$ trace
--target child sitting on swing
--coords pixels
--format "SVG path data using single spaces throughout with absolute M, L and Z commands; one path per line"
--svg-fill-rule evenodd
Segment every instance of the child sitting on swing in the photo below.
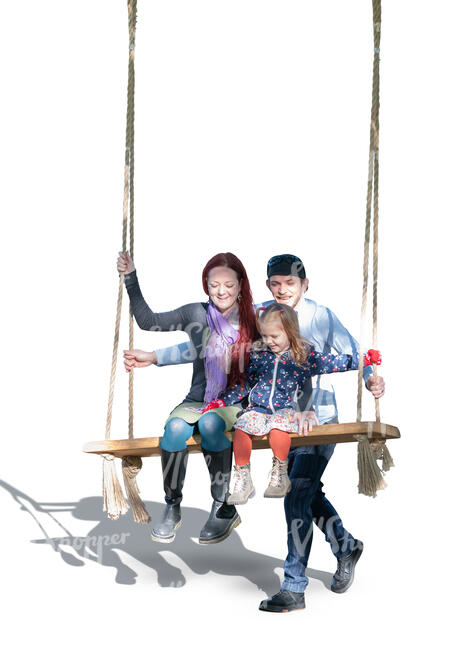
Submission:
M 256 313 L 257 326 L 262 339 L 254 344 L 250 357 L 245 386 L 237 385 L 225 391 L 216 402 L 211 404 L 209 408 L 237 403 L 249 393 L 248 406 L 236 423 L 233 446 L 235 460 L 232 489 L 226 503 L 237 505 L 243 504 L 255 494 L 250 472 L 250 460 L 253 436 L 267 436 L 273 452 L 273 461 L 269 484 L 263 497 L 284 497 L 289 490 L 291 485 L 287 474 L 288 458 L 291 440 L 288 434 L 299 432 L 295 409 L 298 391 L 303 389 L 304 383 L 316 375 L 358 369 L 358 354 L 350 355 L 321 354 L 312 349 L 309 343 L 300 336 L 297 314 L 293 309 L 283 304 L 273 303 L 266 308 L 259 308 Z M 370 349 L 363 364 L 380 363 L 380 353 Z

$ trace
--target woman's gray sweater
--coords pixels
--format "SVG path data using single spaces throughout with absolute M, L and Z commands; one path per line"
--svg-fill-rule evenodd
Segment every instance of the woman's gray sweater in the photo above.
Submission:
M 206 386 L 203 352 L 203 342 L 207 334 L 208 327 L 206 318 L 207 314 L 208 304 L 199 302 L 184 305 L 172 311 L 158 313 L 151 310 L 143 296 L 139 284 L 136 271 L 125 275 L 125 283 L 134 317 L 139 327 L 144 330 L 166 332 L 180 330 L 187 333 L 192 345 L 193 371 L 191 387 L 189 392 L 183 401 L 188 402 L 203 402 Z

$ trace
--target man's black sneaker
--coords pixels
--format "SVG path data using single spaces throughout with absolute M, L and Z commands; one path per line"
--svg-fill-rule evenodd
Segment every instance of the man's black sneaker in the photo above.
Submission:
M 355 545 L 353 551 L 348 555 L 338 559 L 338 565 L 337 570 L 332 579 L 331 590 L 336 593 L 343 593 L 349 589 L 354 579 L 355 566 L 363 551 L 363 543 L 359 540 L 355 540 Z
M 262 601 L 259 606 L 259 609 L 263 611 L 276 612 L 284 613 L 293 610 L 305 608 L 305 600 L 304 593 L 297 593 L 284 589 L 282 589 L 270 598 Z

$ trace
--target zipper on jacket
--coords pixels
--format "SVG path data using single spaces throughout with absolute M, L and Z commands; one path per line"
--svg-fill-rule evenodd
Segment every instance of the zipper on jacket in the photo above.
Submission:
M 278 369 L 279 357 L 275 357 L 275 362 L 273 376 L 272 385 L 269 402 L 269 406 L 272 411 L 273 415 L 275 412 L 275 410 L 273 406 L 273 396 L 275 388 L 276 382 L 277 373 Z
M 252 405 L 251 397 L 253 392 L 257 387 L 259 382 L 255 382 L 257 383 L 254 385 L 249 393 L 248 398 L 248 407 L 249 409 Z

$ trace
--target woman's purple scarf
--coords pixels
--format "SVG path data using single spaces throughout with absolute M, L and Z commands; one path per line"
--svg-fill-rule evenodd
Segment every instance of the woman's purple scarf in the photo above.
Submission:
M 226 359 L 228 348 L 238 340 L 239 333 L 221 313 L 210 299 L 207 315 L 207 321 L 210 331 L 210 337 L 205 350 L 205 365 L 206 387 L 204 399 L 205 405 L 216 399 L 220 393 L 226 388 L 227 384 Z

